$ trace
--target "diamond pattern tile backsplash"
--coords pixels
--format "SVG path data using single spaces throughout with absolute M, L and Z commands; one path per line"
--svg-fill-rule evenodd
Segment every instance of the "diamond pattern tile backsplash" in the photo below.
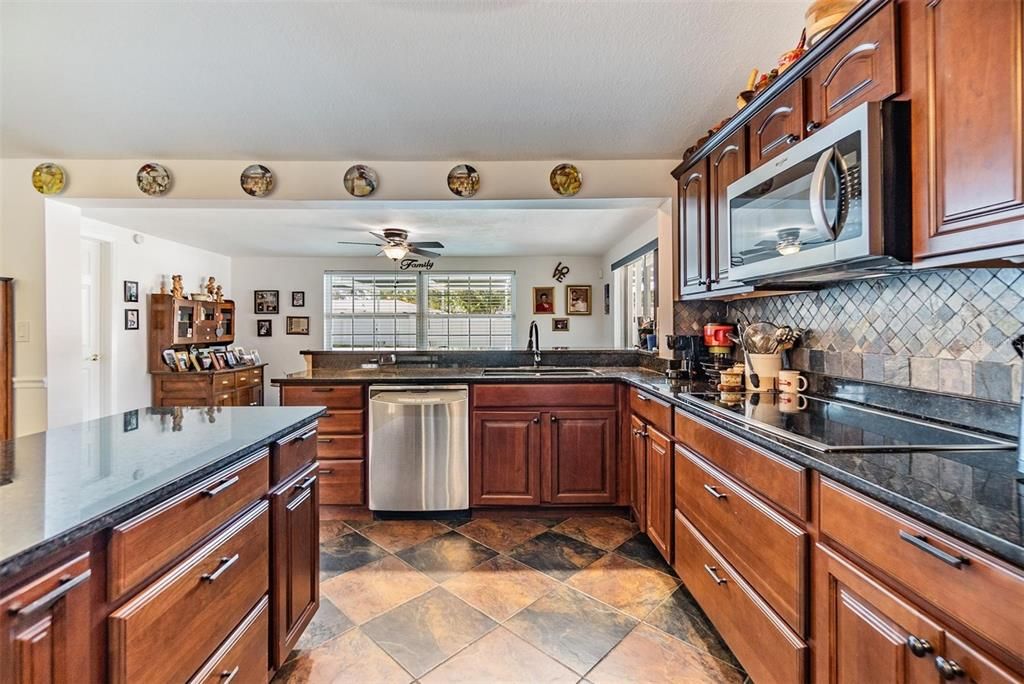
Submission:
M 881 279 L 849 282 L 813 292 L 728 302 L 688 302 L 675 304 L 675 333 L 696 335 L 705 321 L 717 320 L 736 321 L 739 311 L 752 321 L 763 320 L 807 329 L 802 344 L 790 353 L 794 368 L 837 376 L 1002 401 L 1020 401 L 1022 365 L 1011 346 L 1011 340 L 1024 332 L 1024 269 L 952 269 Z

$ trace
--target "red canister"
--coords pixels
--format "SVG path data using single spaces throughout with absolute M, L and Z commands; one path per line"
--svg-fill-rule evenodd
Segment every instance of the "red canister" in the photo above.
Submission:
M 722 323 L 707 323 L 703 329 L 704 342 L 711 354 L 724 354 L 730 352 L 733 345 L 733 341 L 729 339 L 729 335 L 734 333 L 735 329 L 733 325 Z

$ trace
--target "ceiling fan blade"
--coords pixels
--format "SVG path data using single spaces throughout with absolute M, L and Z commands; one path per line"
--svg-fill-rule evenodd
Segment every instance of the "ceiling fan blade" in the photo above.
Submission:
M 355 242 L 349 241 L 338 241 L 337 244 L 357 245 L 372 246 L 382 246 L 378 243 Z
M 429 257 L 439 257 L 442 255 L 440 253 L 423 250 L 410 246 L 409 253 L 416 254 L 420 256 Z
M 369 232 L 370 235 L 383 242 L 383 244 L 388 244 L 391 242 L 388 238 L 381 234 L 370 231 Z
M 409 248 L 444 248 L 444 245 L 442 243 L 435 241 L 426 241 L 422 242 L 417 242 L 409 243 Z

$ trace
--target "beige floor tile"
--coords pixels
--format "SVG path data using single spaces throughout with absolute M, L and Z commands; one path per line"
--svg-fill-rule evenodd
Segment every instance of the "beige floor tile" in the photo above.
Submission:
M 432 671 L 420 680 L 424 684 L 478 684 L 482 682 L 497 684 L 574 684 L 578 679 L 578 675 L 507 630 L 500 627 L 485 636 Z
M 678 684 L 682 682 L 689 684 L 742 684 L 744 677 L 741 673 L 722 662 L 648 625 L 641 624 L 622 640 L 586 677 L 595 684 Z
M 558 582 L 531 568 L 505 556 L 498 556 L 469 571 L 445 582 L 442 586 L 468 603 L 497 621 L 503 621 L 558 586 Z
M 678 586 L 679 582 L 672 577 L 615 554 L 609 554 L 579 572 L 567 581 L 568 585 L 618 609 L 638 619 L 643 619 L 663 602 Z
M 604 550 L 613 550 L 638 532 L 637 526 L 632 522 L 624 518 L 614 517 L 585 517 L 581 516 L 570 518 L 552 529 L 557 532 L 580 540 Z
M 459 532 L 493 549 L 503 553 L 544 532 L 549 529 L 544 525 L 528 519 L 512 518 L 477 518 L 466 524 L 457 528 Z
M 371 682 L 375 684 L 408 684 L 413 678 L 384 651 L 360 630 L 356 628 L 314 649 L 302 652 L 285 664 L 274 678 L 273 684 L 339 684 L 353 682 Z
M 433 588 L 436 584 L 429 578 L 394 556 L 388 556 L 382 559 L 324 581 L 321 585 L 321 591 L 344 613 L 357 624 L 361 624 Z
M 437 522 L 429 520 L 395 520 L 378 522 L 370 526 L 360 529 L 360 533 L 389 551 L 394 553 L 450 531 L 448 527 Z

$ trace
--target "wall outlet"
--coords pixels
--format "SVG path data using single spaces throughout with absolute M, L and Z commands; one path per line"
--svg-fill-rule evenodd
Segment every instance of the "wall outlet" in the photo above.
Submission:
M 30 342 L 30 321 L 16 321 L 15 328 L 15 342 Z

